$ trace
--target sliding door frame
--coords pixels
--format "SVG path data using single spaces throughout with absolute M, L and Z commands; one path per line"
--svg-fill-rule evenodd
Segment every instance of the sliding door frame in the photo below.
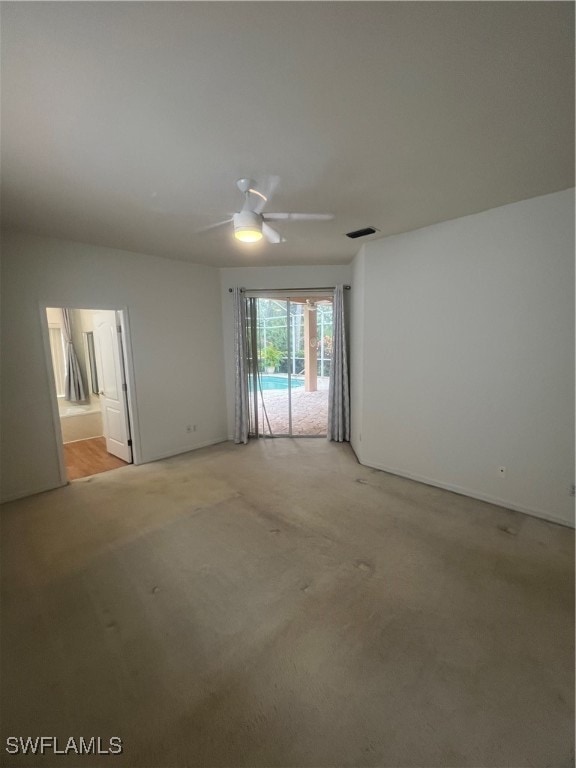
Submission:
M 285 289 L 287 293 L 277 289 L 265 290 L 246 291 L 246 326 L 245 330 L 247 345 L 247 380 L 252 382 L 252 390 L 249 399 L 250 425 L 249 436 L 253 438 L 326 438 L 326 434 L 312 435 L 293 434 L 292 393 L 292 378 L 293 374 L 291 369 L 292 349 L 295 341 L 292 337 L 293 329 L 291 319 L 291 307 L 292 303 L 290 295 L 302 295 L 308 293 L 317 295 L 321 292 L 328 298 L 333 301 L 333 289 Z M 286 304 L 285 314 L 286 318 L 287 360 L 288 433 L 273 433 L 267 413 L 260 387 L 258 322 L 259 308 L 257 303 L 258 299 L 272 299 Z M 264 423 L 264 417 L 267 421 L 270 434 L 266 434 Z M 259 421 L 260 412 L 263 419 L 262 430 Z M 259 397 L 262 397 L 262 406 L 260 409 L 258 402 Z M 257 292 L 258 296 L 250 295 Z

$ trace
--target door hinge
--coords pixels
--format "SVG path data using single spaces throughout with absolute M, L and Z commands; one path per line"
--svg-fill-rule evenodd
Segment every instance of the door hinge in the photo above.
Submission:
M 120 335 L 122 332 L 122 327 L 119 325 L 117 325 L 117 331 Z
M 132 447 L 132 441 L 133 440 L 129 439 L 127 444 L 128 444 L 129 447 Z
M 127 392 L 127 384 L 125 381 L 122 385 L 122 390 L 125 392 Z

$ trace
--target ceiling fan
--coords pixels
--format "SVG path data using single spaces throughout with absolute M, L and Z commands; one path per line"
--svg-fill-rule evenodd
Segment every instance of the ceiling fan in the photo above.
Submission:
M 244 203 L 240 211 L 233 214 L 227 219 L 200 230 L 202 232 L 223 226 L 232 222 L 236 239 L 245 243 L 254 243 L 264 238 L 274 244 L 286 242 L 285 238 L 267 223 L 271 221 L 285 221 L 296 220 L 303 221 L 330 220 L 334 218 L 333 214 L 287 213 L 262 213 L 279 179 L 275 176 L 269 184 L 265 193 L 258 189 L 255 181 L 247 178 L 237 180 L 237 187 L 244 195 Z

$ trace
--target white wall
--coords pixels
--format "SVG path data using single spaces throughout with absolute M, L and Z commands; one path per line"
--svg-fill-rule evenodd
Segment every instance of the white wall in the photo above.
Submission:
M 3 500 L 49 489 L 60 484 L 55 427 L 52 418 L 48 375 L 41 331 L 41 306 L 127 309 L 132 338 L 140 457 L 143 463 L 226 439 L 225 399 L 219 278 L 216 269 L 115 250 L 6 232 L 2 241 L 2 458 Z M 197 424 L 197 432 L 186 433 L 186 424 Z
M 233 299 L 229 289 L 236 286 L 251 289 L 271 288 L 284 289 L 289 288 L 330 287 L 340 284 L 351 284 L 352 268 L 347 266 L 303 266 L 224 268 L 220 269 L 225 364 L 228 424 L 228 438 L 233 439 L 234 419 L 234 348 L 233 325 Z
M 574 190 L 567 190 L 366 244 L 354 268 L 364 274 L 365 310 L 363 329 L 354 329 L 363 339 L 363 401 L 355 418 L 354 448 L 362 463 L 441 486 L 561 522 L 573 524 L 573 500 L 569 489 L 574 480 Z M 499 466 L 506 466 L 505 478 L 498 473 Z

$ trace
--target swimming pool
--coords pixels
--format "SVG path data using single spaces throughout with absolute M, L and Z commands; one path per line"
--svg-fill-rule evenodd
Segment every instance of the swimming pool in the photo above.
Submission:
M 288 390 L 288 377 L 283 375 L 261 374 L 259 377 L 260 385 L 263 391 L 274 390 Z M 291 389 L 302 387 L 304 383 L 303 379 L 297 378 L 293 376 L 291 379 Z M 249 380 L 249 387 L 252 391 L 252 377 Z

